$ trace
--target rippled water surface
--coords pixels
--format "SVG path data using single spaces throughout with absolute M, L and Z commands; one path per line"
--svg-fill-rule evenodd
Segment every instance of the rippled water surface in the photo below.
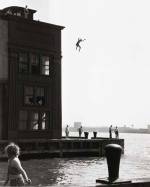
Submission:
M 36 160 L 38 159 L 33 159 L 25 161 L 21 161 L 23 166 L 32 180 L 32 185 L 44 186 L 48 185 L 53 186 L 95 186 L 95 179 L 102 177 L 106 177 L 108 176 L 106 159 L 97 157 L 83 157 L 81 158 L 60 158 L 42 159 Z M 125 179 L 132 178 L 150 177 L 150 134 L 129 134 L 121 133 L 120 137 L 125 139 L 125 152 L 121 159 L 120 166 L 120 177 Z M 6 173 L 7 166 L 7 162 L 0 162 L 0 181 L 3 181 Z

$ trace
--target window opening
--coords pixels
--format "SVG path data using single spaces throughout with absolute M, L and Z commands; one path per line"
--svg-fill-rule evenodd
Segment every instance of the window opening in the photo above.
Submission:
M 30 115 L 30 120 L 31 118 L 30 123 L 30 129 L 33 130 L 39 130 L 40 125 L 39 122 L 39 116 L 38 112 L 31 112 Z
M 49 73 L 50 60 L 48 56 L 42 56 L 41 61 L 41 74 L 43 75 L 47 75 L 48 77 Z
M 35 90 L 36 104 L 40 105 L 44 105 L 45 103 L 44 90 L 44 88 L 36 88 Z
M 28 105 L 44 105 L 45 103 L 45 93 L 44 88 L 36 87 L 25 87 L 24 90 L 24 103 Z
M 24 103 L 26 104 L 33 105 L 34 103 L 34 96 L 33 87 L 25 87 L 24 92 Z
M 39 74 L 40 73 L 39 62 L 39 56 L 35 54 L 31 54 L 30 57 L 30 65 L 31 73 L 34 74 Z
M 43 130 L 48 129 L 48 120 L 49 122 L 48 118 L 48 114 L 46 112 L 42 112 L 41 117 L 42 118 L 41 121 L 42 126 L 41 129 Z
M 19 72 L 23 73 L 27 73 L 28 71 L 28 58 L 27 53 L 19 53 Z
M 18 129 L 22 131 L 27 130 L 36 131 L 41 130 L 45 130 L 49 129 L 49 113 L 44 111 L 40 112 L 42 111 L 30 111 L 22 110 L 20 111 L 19 112 L 19 125 Z

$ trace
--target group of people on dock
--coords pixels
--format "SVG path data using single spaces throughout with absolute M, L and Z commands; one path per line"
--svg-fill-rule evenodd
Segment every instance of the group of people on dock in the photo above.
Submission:
M 65 129 L 65 133 L 67 138 L 69 137 L 69 125 L 67 125 Z M 83 132 L 83 129 L 81 125 L 78 129 L 79 135 L 80 138 Z
M 117 138 L 118 140 L 119 136 L 119 131 L 117 125 L 114 129 L 112 125 L 110 125 L 109 130 L 109 136 L 110 140 L 112 137 L 112 132 L 116 133 L 115 134 L 115 138 Z M 67 125 L 65 129 L 66 138 L 70 137 L 69 136 L 69 125 Z M 81 125 L 78 129 L 79 136 L 80 138 L 83 132 L 83 129 Z
M 115 135 L 115 139 L 116 137 L 118 140 L 119 136 L 119 131 L 117 125 L 113 130 L 113 127 L 114 126 L 110 125 L 109 130 L 109 137 L 111 140 L 112 136 L 112 132 L 114 131 Z

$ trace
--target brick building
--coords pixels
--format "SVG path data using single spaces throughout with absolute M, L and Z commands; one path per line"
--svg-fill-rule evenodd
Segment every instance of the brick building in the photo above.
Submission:
M 10 140 L 15 139 L 48 138 L 61 138 L 62 129 L 61 104 L 61 31 L 64 27 L 43 22 L 34 20 L 33 17 L 36 11 L 31 9 L 13 6 L 0 10 L 0 84 L 0 139 L 6 139 Z

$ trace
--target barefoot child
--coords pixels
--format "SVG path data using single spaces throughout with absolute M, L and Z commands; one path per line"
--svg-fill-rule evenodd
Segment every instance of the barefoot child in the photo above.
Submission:
M 23 186 L 26 184 L 24 183 L 30 184 L 31 182 L 31 181 L 28 177 L 24 169 L 22 168 L 21 163 L 18 157 L 20 153 L 20 149 L 16 144 L 12 143 L 10 143 L 10 144 L 6 146 L 5 150 L 8 157 L 8 168 L 7 177 L 5 182 L 4 185 L 7 185 L 9 181 L 9 185 L 12 186 Z

